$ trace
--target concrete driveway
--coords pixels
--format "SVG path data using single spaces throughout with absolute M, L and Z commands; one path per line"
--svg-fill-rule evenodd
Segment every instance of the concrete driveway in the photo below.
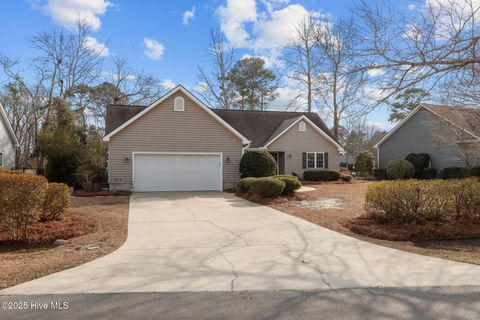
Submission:
M 118 292 L 225 291 L 256 290 L 352 288 L 358 287 L 451 286 L 480 285 L 480 266 L 470 265 L 412 254 L 367 243 L 337 233 L 267 207 L 256 205 L 227 193 L 214 192 L 210 193 L 155 193 L 133 194 L 130 206 L 128 239 L 120 249 L 109 255 L 83 265 L 3 290 L 1 294 L 95 293 Z

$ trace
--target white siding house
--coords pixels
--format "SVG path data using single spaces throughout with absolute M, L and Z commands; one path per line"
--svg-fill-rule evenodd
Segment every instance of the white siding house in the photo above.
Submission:
M 18 147 L 18 141 L 1 104 L 0 105 L 0 167 L 11 168 L 15 167 L 15 160 L 16 150 Z

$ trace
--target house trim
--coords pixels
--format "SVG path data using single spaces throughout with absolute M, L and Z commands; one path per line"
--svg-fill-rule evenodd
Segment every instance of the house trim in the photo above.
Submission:
M 7 117 L 2 105 L 0 104 L 0 116 L 5 124 L 5 125 L 15 147 L 16 148 L 20 147 L 19 146 L 19 143 L 14 131 Z
M 479 137 L 465 129 L 447 119 L 431 109 L 424 105 L 421 105 L 416 108 L 404 119 L 399 123 L 384 137 L 376 144 L 373 147 L 378 149 L 380 145 L 384 142 L 391 136 L 402 126 L 414 115 L 422 108 L 428 111 L 452 125 L 468 134 L 477 139 L 480 139 L 480 137 Z
M 135 155 L 139 155 L 143 154 L 150 155 L 215 155 L 219 156 L 220 160 L 220 188 L 223 189 L 223 153 L 215 152 L 151 152 L 135 151 L 133 152 L 132 153 L 132 165 L 131 163 L 132 169 L 132 191 L 135 191 Z
M 208 107 L 202 102 L 181 85 L 178 85 L 169 92 L 164 95 L 159 99 L 154 102 L 142 111 L 130 119 L 108 134 L 103 138 L 103 141 L 109 141 L 111 137 L 125 128 L 148 112 L 159 104 L 164 101 L 177 92 L 180 91 L 193 101 L 211 116 L 241 140 L 244 145 L 250 144 L 250 141 L 221 118 L 217 115 Z
M 266 148 L 279 138 L 294 126 L 301 121 L 305 121 L 306 122 L 311 126 L 321 135 L 334 145 L 337 147 L 339 152 L 343 152 L 344 151 L 343 147 L 334 140 L 321 129 L 314 123 L 304 115 L 300 117 L 290 125 L 284 130 L 277 135 L 272 139 L 271 139 L 261 148 Z

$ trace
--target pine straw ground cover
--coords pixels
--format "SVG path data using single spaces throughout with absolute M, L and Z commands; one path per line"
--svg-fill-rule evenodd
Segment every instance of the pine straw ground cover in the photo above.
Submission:
M 365 201 L 365 195 L 370 182 L 356 180 L 352 183 L 333 182 L 315 183 L 303 183 L 306 185 L 314 187 L 317 191 L 302 193 L 292 197 L 273 199 L 258 199 L 243 195 L 239 195 L 256 203 L 265 205 L 349 236 L 380 245 L 414 253 L 470 263 L 480 264 L 480 223 L 467 224 L 463 221 L 458 221 L 448 217 L 443 217 L 437 221 L 421 221 L 415 224 L 402 224 L 392 225 L 380 223 L 366 216 L 364 207 Z M 341 205 L 341 209 L 322 208 L 321 206 L 307 207 L 305 203 L 318 203 L 318 199 L 336 199 Z
M 112 252 L 122 245 L 126 239 L 127 229 L 129 196 L 119 196 L 115 197 L 72 197 L 72 206 L 69 212 L 60 220 L 48 222 L 39 222 L 31 228 L 31 244 L 16 245 L 8 242 L 0 244 L 0 259 L 1 263 L 0 282 L 0 289 L 8 287 L 66 269 L 85 263 Z M 53 247 L 51 243 L 58 238 L 68 239 L 64 245 Z

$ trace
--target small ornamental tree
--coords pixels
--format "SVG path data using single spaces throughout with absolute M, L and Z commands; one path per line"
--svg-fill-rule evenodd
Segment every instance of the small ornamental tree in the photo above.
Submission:
M 251 177 L 264 177 L 271 176 L 275 175 L 277 167 L 275 160 L 269 152 L 265 150 L 249 150 L 244 153 L 240 162 L 240 166 L 239 171 L 242 178 Z
M 357 175 L 364 178 L 371 174 L 372 174 L 375 162 L 375 159 L 373 155 L 370 151 L 365 150 L 358 153 L 356 158 L 355 165 L 355 171 Z

